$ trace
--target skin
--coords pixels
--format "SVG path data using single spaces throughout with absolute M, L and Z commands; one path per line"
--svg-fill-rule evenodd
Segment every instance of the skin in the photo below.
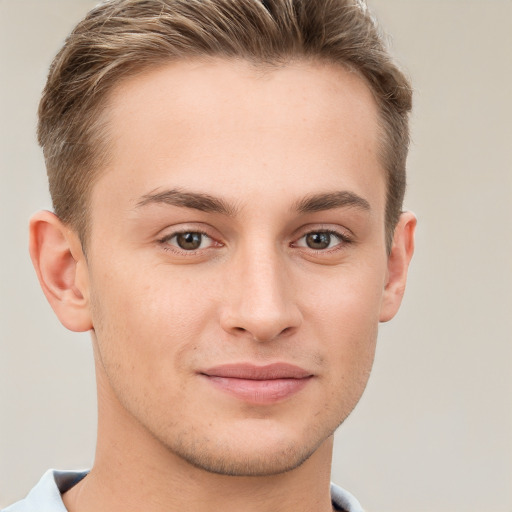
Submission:
M 107 116 L 113 143 L 110 163 L 92 189 L 90 235 L 85 256 L 76 233 L 48 211 L 36 214 L 31 222 L 31 254 L 44 291 L 63 324 L 74 331 L 92 331 L 98 387 L 99 426 L 96 459 L 90 475 L 63 496 L 70 512 L 133 510 L 166 511 L 191 510 L 330 511 L 329 485 L 333 432 L 352 410 L 364 390 L 374 357 L 378 323 L 393 318 L 399 307 L 413 250 L 414 216 L 404 212 L 396 229 L 390 254 L 386 252 L 384 224 L 386 176 L 378 158 L 377 108 L 369 89 L 357 75 L 335 66 L 302 61 L 272 70 L 257 69 L 244 62 L 214 60 L 171 63 L 118 84 L 111 97 Z M 251 392 L 244 398 L 222 389 L 204 372 L 219 365 L 243 363 L 258 367 L 283 362 L 303 369 L 308 376 L 297 390 L 280 398 Z M 201 244 L 195 249 L 183 244 L 187 237 Z

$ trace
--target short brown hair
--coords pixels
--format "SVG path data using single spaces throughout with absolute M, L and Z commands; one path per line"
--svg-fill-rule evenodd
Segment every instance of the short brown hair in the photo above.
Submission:
M 44 152 L 54 210 L 61 220 L 75 228 L 85 242 L 88 199 L 97 174 L 108 157 L 108 131 L 101 121 L 101 113 L 110 91 L 123 79 L 149 67 L 175 59 L 198 57 L 216 57 L 245 59 L 256 64 L 284 64 L 292 59 L 313 59 L 336 63 L 356 71 L 368 84 L 378 105 L 382 135 L 381 160 L 387 174 L 386 235 L 389 248 L 395 226 L 401 211 L 406 182 L 405 171 L 409 140 L 408 115 L 411 108 L 411 89 L 407 80 L 392 61 L 383 43 L 375 22 L 362 0 L 109 0 L 94 8 L 75 28 L 52 63 L 39 108 L 38 140 Z

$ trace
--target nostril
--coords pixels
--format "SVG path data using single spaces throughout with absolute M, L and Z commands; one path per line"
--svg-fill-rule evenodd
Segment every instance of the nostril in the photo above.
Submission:
M 264 342 L 274 340 L 280 337 L 288 337 L 293 336 L 302 321 L 302 316 L 299 310 L 294 305 L 286 304 L 287 305 L 278 304 L 279 307 L 267 304 L 265 308 L 254 307 L 254 304 L 247 303 L 242 305 L 229 305 L 223 308 L 219 319 L 222 329 L 231 335 L 241 338 L 247 337 L 255 341 Z

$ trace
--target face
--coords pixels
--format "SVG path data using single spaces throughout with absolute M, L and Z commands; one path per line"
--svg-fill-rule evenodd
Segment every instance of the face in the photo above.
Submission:
M 298 466 L 326 442 L 359 400 L 370 372 L 388 272 L 384 227 L 385 193 L 384 172 L 377 157 L 377 110 L 370 91 L 355 74 L 331 65 L 299 63 L 264 72 L 245 63 L 220 61 L 173 63 L 121 83 L 111 98 L 109 125 L 113 139 L 111 163 L 94 186 L 91 201 L 91 228 L 87 256 L 87 290 L 99 375 L 104 383 L 99 400 L 109 400 L 111 414 L 123 416 L 123 428 L 135 428 L 181 459 L 212 472 L 242 475 L 275 474 Z

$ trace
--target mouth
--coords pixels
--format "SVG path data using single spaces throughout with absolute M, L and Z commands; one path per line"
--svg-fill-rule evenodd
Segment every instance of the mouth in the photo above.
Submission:
M 299 367 L 285 363 L 276 363 L 263 366 L 259 366 L 247 363 L 216 366 L 199 372 L 213 387 L 237 399 L 255 404 L 269 404 L 284 400 L 301 391 L 313 378 L 312 374 Z

